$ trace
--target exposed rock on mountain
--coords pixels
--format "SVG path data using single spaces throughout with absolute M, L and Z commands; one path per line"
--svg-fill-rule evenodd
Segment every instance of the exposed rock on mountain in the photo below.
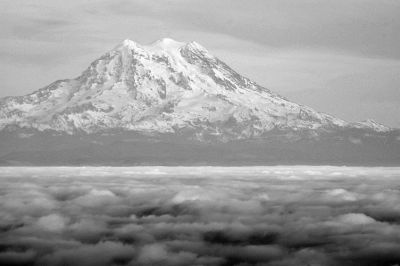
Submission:
M 227 157 L 216 156 L 216 162 L 237 164 L 304 163 L 367 163 L 376 161 L 391 164 L 400 162 L 398 131 L 386 127 L 371 120 L 357 123 L 350 123 L 288 100 L 240 75 L 196 42 L 183 43 L 168 39 L 163 39 L 150 45 L 140 45 L 128 39 L 96 60 L 77 78 L 57 81 L 44 88 L 24 96 L 4 98 L 0 100 L 0 128 L 1 146 L 0 159 L 3 164 L 17 163 L 53 164 L 86 164 L 98 163 L 107 164 L 140 164 L 188 163 L 209 163 L 210 155 L 235 151 Z M 171 158 L 161 158 L 156 148 L 164 145 Z M 103 151 L 120 150 L 121 154 L 109 158 Z M 149 153 L 146 158 L 139 155 L 138 147 Z M 31 150 L 40 159 L 25 158 Z M 371 146 L 375 145 L 373 154 L 365 154 Z M 123 148 L 115 148 L 122 143 L 131 143 Z M 199 149 L 203 151 L 204 156 L 196 157 Z M 74 154 L 78 149 L 84 149 L 82 153 Z M 63 155 L 52 157 L 57 152 Z M 41 146 L 36 142 L 41 139 Z M 154 154 L 148 151 L 154 149 Z

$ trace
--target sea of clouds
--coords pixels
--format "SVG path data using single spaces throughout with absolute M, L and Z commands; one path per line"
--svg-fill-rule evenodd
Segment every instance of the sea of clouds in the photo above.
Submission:
M 336 167 L 281 167 L 149 167 L 115 168 L 108 167 L 0 168 L 0 265 L 72 265 L 76 266 L 129 265 L 338 265 L 400 265 L 400 168 L 358 168 Z

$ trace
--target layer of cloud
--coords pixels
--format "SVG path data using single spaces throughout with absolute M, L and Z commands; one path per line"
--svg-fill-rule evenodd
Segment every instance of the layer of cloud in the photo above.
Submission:
M 276 167 L 250 167 L 238 168 L 208 167 L 184 167 L 86 168 L 2 168 L 0 178 L 0 264 L 5 265 L 228 265 L 394 265 L 400 263 L 399 251 L 400 245 L 400 192 L 394 185 L 400 173 L 399 168 L 289 167 Z

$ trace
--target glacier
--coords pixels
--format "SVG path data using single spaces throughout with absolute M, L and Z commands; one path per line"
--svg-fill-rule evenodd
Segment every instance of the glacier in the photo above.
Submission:
M 348 165 L 400 165 L 400 130 L 387 127 L 375 121 L 350 122 L 293 102 L 239 74 L 196 42 L 184 43 L 165 38 L 148 45 L 143 45 L 127 39 L 98 58 L 78 77 L 71 79 L 59 80 L 28 95 L 0 98 L 0 165 L 231 165 L 319 164 Z

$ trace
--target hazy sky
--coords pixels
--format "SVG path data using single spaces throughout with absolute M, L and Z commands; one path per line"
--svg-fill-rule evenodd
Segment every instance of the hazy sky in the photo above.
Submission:
M 181 41 L 196 41 L 242 74 L 292 100 L 351 121 L 371 118 L 391 126 L 400 127 L 400 0 L 394 0 L 190 0 L 0 0 L 0 78 L 2 82 L 0 96 L 27 94 L 58 79 L 72 78 L 78 75 L 95 59 L 127 38 L 145 44 L 164 37 L 169 37 Z

